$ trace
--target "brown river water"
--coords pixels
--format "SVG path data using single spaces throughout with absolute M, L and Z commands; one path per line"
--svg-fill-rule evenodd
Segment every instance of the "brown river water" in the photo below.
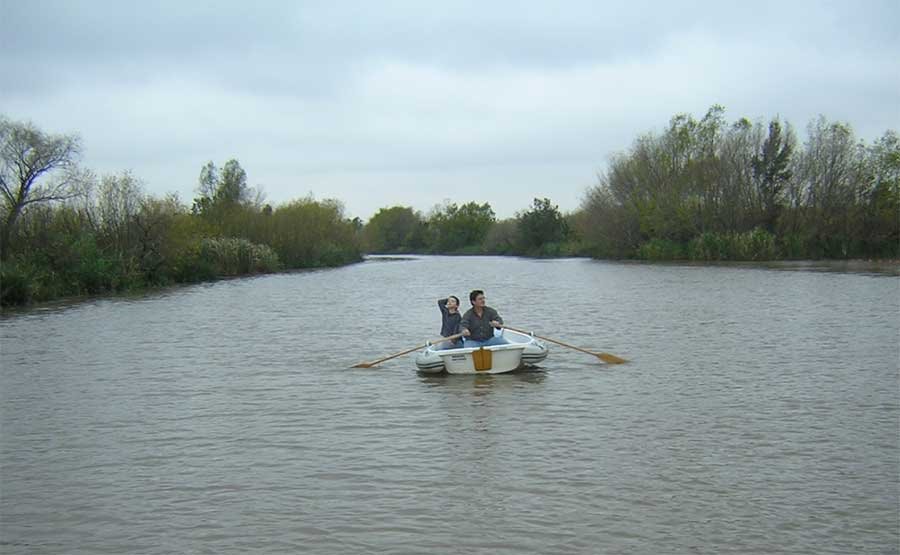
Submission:
M 0 322 L 0 553 L 484 553 L 498 554 L 607 553 L 898 553 L 900 534 L 900 279 L 896 272 L 813 264 L 695 266 L 485 257 L 377 258 L 339 269 L 266 276 L 177 288 L 138 297 L 102 299 L 6 314 Z M 594 357 L 555 345 L 540 369 L 495 376 L 429 376 L 417 374 L 410 354 L 365 370 L 350 366 L 413 347 L 440 334 L 439 297 L 454 294 L 465 300 L 472 288 L 481 288 L 509 325 L 630 360 L 624 365 L 606 366 Z

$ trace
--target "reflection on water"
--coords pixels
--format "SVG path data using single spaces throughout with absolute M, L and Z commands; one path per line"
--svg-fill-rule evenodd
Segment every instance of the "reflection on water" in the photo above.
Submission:
M 900 262 L 893 260 L 831 260 L 827 261 L 786 261 L 766 263 L 760 266 L 769 269 L 784 270 L 830 272 L 860 274 L 876 276 L 884 275 L 891 276 L 900 276 Z
M 900 276 L 900 261 L 894 260 L 856 260 L 791 260 L 754 262 L 714 261 L 707 262 L 691 261 L 675 261 L 650 263 L 639 261 L 624 261 L 620 264 L 648 268 L 684 267 L 705 268 L 727 268 L 739 270 L 782 271 L 817 272 L 844 273 L 859 275 L 884 276 Z
M 546 378 L 545 370 L 538 368 L 530 368 L 502 374 L 487 374 L 455 375 L 446 373 L 432 374 L 421 372 L 417 372 L 420 382 L 431 387 L 444 387 L 460 391 L 469 391 L 477 395 L 483 395 L 497 389 L 520 387 L 524 384 L 541 384 Z
M 422 257 L 418 256 L 408 255 L 409 256 L 389 255 L 368 255 L 364 258 L 366 262 L 389 262 L 408 261 L 420 259 Z
M 620 264 L 574 259 L 540 261 L 489 257 L 404 257 L 398 260 L 371 259 L 350 267 L 177 288 L 140 298 L 114 298 L 6 315 L 0 322 L 0 547 L 2 553 L 406 553 L 439 552 L 543 554 L 612 552 L 647 553 L 898 553 L 900 469 L 900 280 L 889 272 L 781 264 L 776 270 L 757 265 Z M 364 370 L 347 367 L 424 343 L 441 329 L 435 299 L 481 287 L 507 323 L 593 351 L 613 352 L 631 362 L 613 367 L 571 349 L 553 348 L 541 368 L 497 375 L 417 374 L 413 352 Z

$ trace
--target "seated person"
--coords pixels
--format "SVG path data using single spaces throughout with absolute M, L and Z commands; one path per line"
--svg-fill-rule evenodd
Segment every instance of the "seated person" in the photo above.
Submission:
M 458 309 L 459 305 L 459 300 L 455 295 L 451 295 L 446 298 L 438 300 L 438 305 L 442 315 L 441 337 L 447 337 L 461 333 L 459 327 L 461 316 Z M 460 348 L 462 344 L 460 339 L 453 339 L 455 340 L 442 342 L 437 348 L 444 349 Z
M 473 290 L 470 294 L 470 301 L 473 307 L 467 311 L 460 321 L 460 330 L 464 337 L 463 344 L 465 348 L 505 344 L 509 342 L 503 336 L 494 336 L 494 328 L 502 329 L 503 320 L 495 309 L 487 306 L 483 290 Z

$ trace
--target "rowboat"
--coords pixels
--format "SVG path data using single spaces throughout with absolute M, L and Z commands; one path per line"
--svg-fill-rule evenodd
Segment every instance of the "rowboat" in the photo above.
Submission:
M 425 349 L 416 356 L 415 362 L 419 371 L 425 373 L 435 373 L 446 372 L 452 374 L 496 374 L 510 372 L 526 366 L 533 366 L 546 359 L 548 352 L 547 346 L 530 334 L 504 329 L 501 334 L 509 342 L 505 344 L 471 348 L 440 349 L 444 345 L 427 343 Z

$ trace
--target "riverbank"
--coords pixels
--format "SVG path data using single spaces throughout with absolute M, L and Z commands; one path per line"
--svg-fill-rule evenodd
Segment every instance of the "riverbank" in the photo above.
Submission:
M 640 264 L 708 266 L 739 266 L 805 270 L 845 271 L 856 273 L 876 272 L 900 275 L 900 258 L 872 259 L 780 259 L 756 261 L 740 260 L 707 260 L 673 259 L 613 258 L 590 256 L 586 254 L 579 254 L 552 256 L 540 255 L 460 252 L 439 253 L 429 252 L 394 252 L 392 253 L 366 253 L 366 257 L 377 257 L 381 259 L 403 258 L 423 256 L 439 256 L 462 257 L 475 256 L 490 257 L 495 256 L 521 258 L 536 260 L 548 260 L 582 258 L 601 261 Z
M 43 295 L 35 297 L 31 294 L 36 285 L 28 281 L 28 276 L 11 272 L 6 267 L 0 275 L 13 277 L 13 283 L 8 279 L 0 279 L 0 314 L 69 305 L 102 298 L 137 298 L 162 291 L 200 284 L 276 274 L 286 274 L 336 268 L 361 262 L 365 259 L 361 256 L 340 264 L 326 265 L 322 264 L 303 267 L 284 269 L 278 265 L 268 266 L 263 270 L 259 270 L 219 274 L 211 273 L 208 268 L 202 274 L 191 272 L 191 276 L 204 275 L 202 279 L 173 280 L 156 283 L 144 281 L 133 282 L 123 287 L 103 289 L 96 291 L 80 291 L 75 294 Z
M 637 260 L 631 259 L 623 262 L 636 264 L 708 267 L 757 268 L 792 271 L 832 272 L 844 273 L 890 275 L 900 276 L 900 259 L 870 260 L 865 259 L 843 260 L 784 260 L 762 261 L 691 261 L 687 260 L 655 261 Z
M 488 258 L 495 257 L 541 260 L 558 260 L 579 258 L 633 265 L 756 268 L 795 271 L 828 272 L 900 276 L 900 259 L 806 260 L 783 260 L 754 262 L 742 261 L 723 261 L 707 262 L 680 260 L 664 261 L 650 261 L 635 259 L 598 259 L 582 256 L 554 257 L 533 257 L 517 255 L 463 254 L 458 253 L 440 254 L 408 253 L 369 253 L 351 262 L 333 266 L 322 266 L 230 275 L 197 281 L 150 285 L 115 291 L 110 291 L 94 294 L 68 295 L 20 304 L 0 304 L 0 314 L 12 314 L 68 306 L 99 299 L 119 299 L 138 298 L 195 285 L 269 275 L 288 274 L 340 268 L 369 260 L 385 261 L 414 259 L 419 257 L 446 256 L 462 258 L 475 256 Z

